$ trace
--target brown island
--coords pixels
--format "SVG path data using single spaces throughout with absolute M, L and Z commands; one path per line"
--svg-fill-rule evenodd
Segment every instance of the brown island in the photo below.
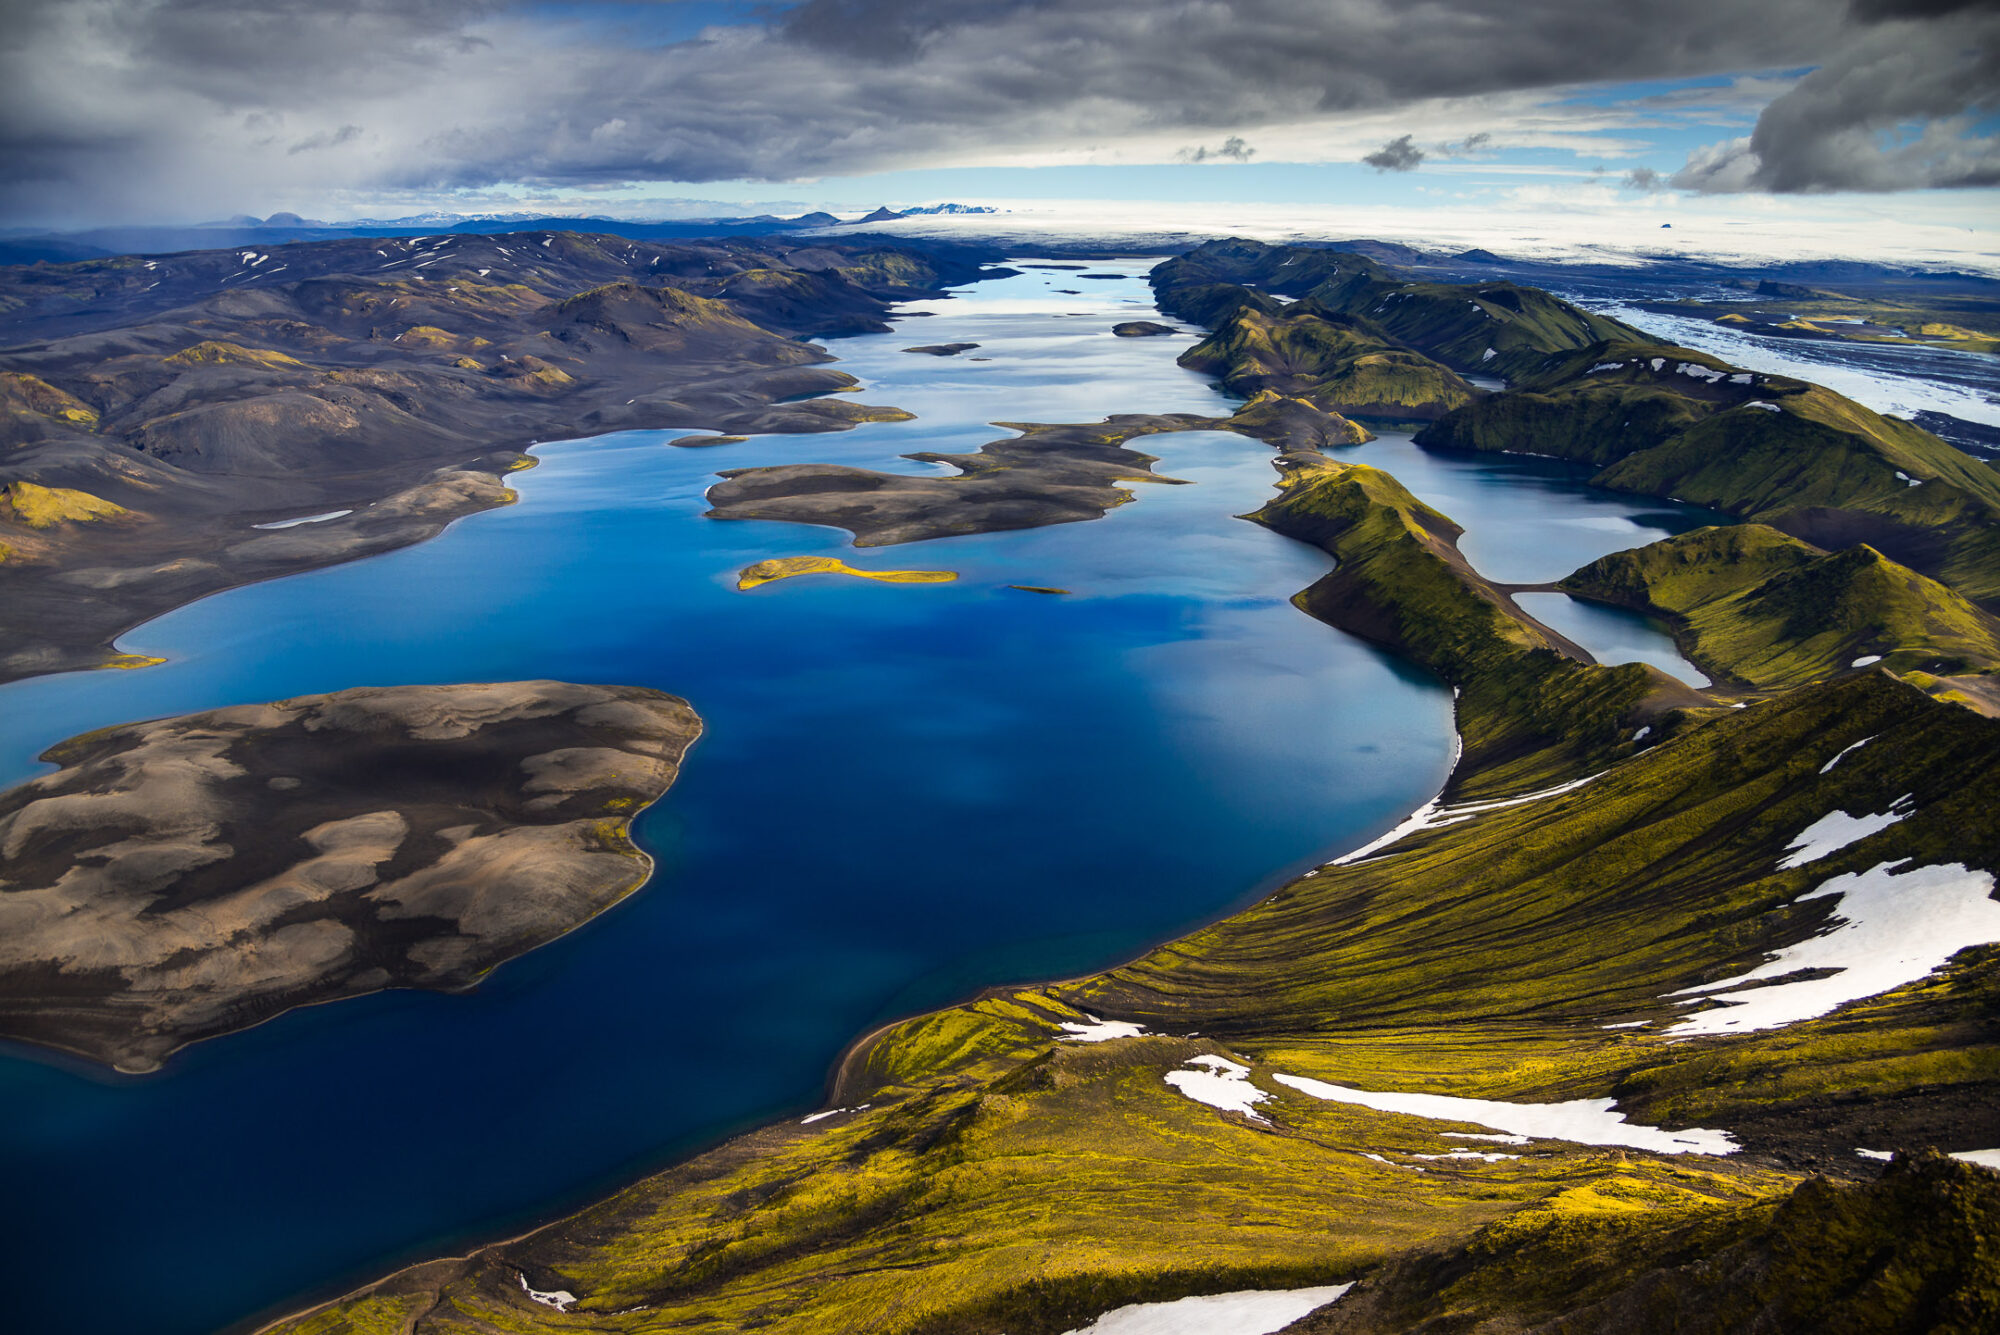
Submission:
M 363 688 L 109 728 L 64 741 L 42 756 L 63 768 L 0 794 L 0 1035 L 64 1050 L 132 1072 L 149 1071 L 186 1043 L 253 1025 L 293 1007 L 397 987 L 466 989 L 497 965 L 576 928 L 644 883 L 652 865 L 628 838 L 628 821 L 670 788 L 701 723 L 685 701 L 647 688 L 536 682 Z

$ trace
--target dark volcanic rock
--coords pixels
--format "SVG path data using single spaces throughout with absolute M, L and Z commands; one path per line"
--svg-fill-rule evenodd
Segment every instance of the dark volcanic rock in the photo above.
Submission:
M 701 723 L 684 701 L 650 689 L 541 682 L 358 689 L 110 728 L 65 741 L 41 757 L 64 768 L 0 794 L 0 1033 L 142 1071 L 190 1041 L 249 1026 L 295 1006 L 394 987 L 465 988 L 498 964 L 569 931 L 639 887 L 652 865 L 628 840 L 627 822 L 669 788 Z
M 0 679 L 105 664 L 116 634 L 179 603 L 221 589 L 423 540 L 452 518 L 512 499 L 499 479 L 536 440 L 637 428 L 769 433 L 830 431 L 903 415 L 845 400 L 804 400 L 855 384 L 802 336 L 884 331 L 891 303 L 978 277 L 982 258 L 842 241 L 742 240 L 669 244 L 561 231 L 337 240 L 0 271 L 0 487 L 22 481 L 122 508 L 118 524 L 62 519 L 36 526 L 0 515 Z M 337 510 L 353 517 L 273 542 L 253 540 L 252 526 Z M 419 492 L 423 504 L 389 503 Z

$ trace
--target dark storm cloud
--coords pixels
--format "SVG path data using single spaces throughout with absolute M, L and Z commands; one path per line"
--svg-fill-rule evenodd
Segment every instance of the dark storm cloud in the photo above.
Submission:
M 1389 172 L 1406 172 L 1415 170 L 1424 159 L 1425 153 L 1414 145 L 1413 136 L 1405 134 L 1384 144 L 1380 149 L 1364 156 L 1360 161 L 1380 171 Z
M 1891 21 L 1874 26 L 1763 109 L 1750 136 L 1695 153 L 1671 179 L 1672 186 L 1712 193 L 1756 190 L 1785 193 L 1838 190 L 1873 191 L 2000 185 L 2000 138 L 1972 133 L 1976 116 L 2000 108 L 2000 16 L 1991 5 L 1958 5 L 1952 22 Z
M 2000 0 L 1854 0 L 1852 10 L 1856 17 L 1866 21 L 1881 21 L 1920 18 L 1933 18 L 1969 11 L 2000 12 Z
M 789 180 L 1061 151 L 1138 139 L 1172 145 L 1426 100 L 1828 62 L 1861 35 L 1910 26 L 1858 19 L 1844 0 L 1763 0 L 1749 22 L 1739 0 L 1688 0 L 1673 6 L 1611 6 L 1599 0 L 987 0 L 808 0 L 760 24 L 708 30 L 696 39 L 653 48 L 612 40 L 552 4 L 512 5 L 493 0 L 9 0 L 9 37 L 0 66 L 0 218 L 208 212 L 351 192 L 479 187 L 506 181 L 567 190 L 627 181 Z

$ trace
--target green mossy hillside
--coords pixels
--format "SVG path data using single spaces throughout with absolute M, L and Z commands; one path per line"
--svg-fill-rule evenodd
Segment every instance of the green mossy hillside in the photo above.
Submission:
M 132 513 L 125 508 L 81 490 L 42 486 L 24 480 L 0 486 L 0 517 L 15 520 L 31 529 L 46 530 L 62 524 L 94 522 L 128 517 Z
M 177 368 L 229 365 L 247 366 L 270 370 L 290 370 L 305 369 L 306 364 L 286 354 L 273 350 L 254 348 L 223 340 L 204 340 L 162 359 L 164 365 Z
M 1366 257 L 1314 247 L 1276 246 L 1237 239 L 1207 243 L 1156 267 L 1151 279 L 1163 310 L 1216 329 L 1247 306 L 1272 315 L 1281 308 L 1267 293 L 1307 298 L 1317 314 L 1369 320 L 1393 342 L 1457 370 L 1513 378 L 1539 367 L 1549 354 L 1611 340 L 1644 338 L 1628 325 L 1586 311 L 1544 291 L 1508 283 L 1452 284 L 1405 282 Z
M 1350 287 L 1310 294 L 1316 300 L 1371 319 L 1396 338 L 1457 369 L 1515 379 L 1553 354 L 1605 341 L 1644 337 L 1639 332 L 1613 319 L 1589 312 L 1540 289 L 1505 282 L 1478 284 L 1395 283 L 1383 281 L 1365 289 Z
M 1845 547 L 1861 541 L 1983 603 L 2000 598 L 2000 474 L 1910 423 L 1882 416 L 1822 386 L 1738 369 L 1711 357 L 1669 345 L 1620 342 L 1548 359 L 1512 392 L 1476 400 L 1423 429 L 1417 440 L 1430 447 L 1543 454 L 1597 466 L 1593 484 L 1701 505 L 1775 527 L 1817 545 Z
M 1685 654 L 1711 674 L 1766 689 L 1798 686 L 1846 670 L 1862 657 L 1882 660 L 1892 670 L 1922 669 L 1933 674 L 1989 671 L 2000 666 L 2000 621 L 1952 590 L 1861 545 L 1831 555 L 1762 524 L 1702 529 L 1601 558 L 1564 579 L 1559 586 L 1570 593 L 1670 618 Z
M 1465 746 L 1465 767 L 1456 783 L 1461 792 L 1507 791 L 1566 778 L 1603 761 L 1641 721 L 1664 708 L 1707 703 L 1654 669 L 1633 663 L 1609 669 L 1573 660 L 1581 652 L 1535 622 L 1471 568 L 1455 546 L 1460 526 L 1419 501 L 1389 474 L 1367 466 L 1318 461 L 1286 471 L 1279 496 L 1249 518 L 1290 536 L 1315 544 L 1337 558 L 1337 568 L 1293 599 L 1303 610 L 1349 633 L 1395 648 L 1459 689 L 1458 724 Z
M 89 404 L 33 375 L 19 372 L 0 372 L 0 444 L 11 445 L 25 444 L 41 437 L 54 427 L 95 431 L 99 424 L 99 414 Z
M 1211 241 L 1155 267 L 1148 276 L 1162 311 L 1216 329 L 1241 309 L 1249 308 L 1276 315 L 1285 304 L 1272 296 L 1299 298 L 1316 291 L 1331 293 L 1387 280 L 1387 272 L 1364 256 L 1313 247 L 1282 247 L 1241 239 Z
M 1930 697 L 1878 669 L 1809 688 L 1745 710 L 1661 722 L 1586 786 L 1412 833 L 1367 860 L 1319 869 L 1252 907 L 1087 983 L 1053 989 L 1066 1003 L 1173 1033 L 1192 1027 L 1242 1045 L 1326 1034 L 1513 1032 L 1515 1039 L 1546 1026 L 1603 1036 L 1602 1023 L 1685 1016 L 1673 990 L 1739 973 L 1823 926 L 1828 906 L 1796 899 L 1830 876 L 1904 858 L 2000 869 L 2000 817 L 1985 797 L 2000 780 L 2000 723 Z M 1777 864 L 1799 833 L 1829 811 L 1880 812 L 1907 794 L 1916 813 L 1821 861 L 1789 870 Z M 1472 1064 L 1493 1085 L 1522 1078 L 1523 1064 L 1418 1038 L 1397 1040 Z M 1655 1044 L 1651 1029 L 1620 1034 L 1620 1044 Z M 1654 1051 L 1692 1056 L 1714 1040 Z M 1822 772 L 1851 742 L 1874 739 Z
M 1852 1335 L 1974 1335 L 2000 1328 L 2000 1257 L 1991 1244 L 2000 1234 L 2000 1176 L 1935 1155 L 1899 1158 L 1873 1183 L 1839 1186 L 1823 1180 L 1808 1181 L 1783 1200 L 1740 1207 L 1694 1197 L 1675 1205 L 1618 1209 L 1620 1201 L 1561 1196 L 1492 1225 L 1462 1247 L 1402 1259 L 1292 1330 L 1305 1335 L 1398 1335 L 1404 1332 L 1616 1331 L 1632 1335 L 1682 1335 L 1696 1331 L 1824 1331 Z
M 1247 397 L 1267 390 L 1308 399 L 1322 408 L 1370 416 L 1398 418 L 1434 418 L 1473 399 L 1477 393 L 1452 371 L 1391 341 L 1364 321 L 1294 308 L 1275 315 L 1249 306 L 1238 310 L 1210 336 L 1181 355 L 1179 365 L 1218 377 L 1229 390 Z

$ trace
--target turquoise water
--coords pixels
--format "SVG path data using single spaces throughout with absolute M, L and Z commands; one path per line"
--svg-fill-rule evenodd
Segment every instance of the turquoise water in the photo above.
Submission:
M 1100 968 L 1254 897 L 1292 872 L 1377 834 L 1438 789 L 1451 753 L 1448 692 L 1379 653 L 1296 612 L 1286 599 L 1329 567 L 1324 555 L 1235 518 L 1270 495 L 1269 449 L 1229 434 L 1191 433 L 1141 441 L 1185 487 L 1133 484 L 1134 501 L 1096 522 L 855 553 L 838 530 L 701 518 L 715 469 L 808 460 L 934 472 L 900 453 L 973 447 L 998 435 L 990 420 L 1089 420 L 1113 411 L 1218 411 L 1212 388 L 1172 364 L 1187 338 L 1116 340 L 1109 325 L 1153 313 L 1139 265 L 1122 281 L 1079 284 L 1042 272 L 980 285 L 885 334 L 829 344 L 876 402 L 912 409 L 918 421 L 688 451 L 646 431 L 543 446 L 516 507 L 471 517 L 419 548 L 212 597 L 141 627 L 121 647 L 171 659 L 158 669 L 40 679 L 0 689 L 0 780 L 26 776 L 49 742 L 109 723 L 354 685 L 543 677 L 653 685 L 687 696 L 708 723 L 677 787 L 636 826 L 660 871 L 639 895 L 462 996 L 393 993 L 307 1009 L 185 1051 L 157 1075 L 129 1079 L 17 1049 L 0 1056 L 0 1173 L 14 1202 L 0 1256 L 17 1330 L 200 1332 L 423 1256 L 515 1230 L 736 1130 L 814 1107 L 843 1044 L 882 1020 L 952 1000 L 984 985 Z M 1590 493 L 1570 473 L 1429 456 L 1393 437 L 1360 452 L 1402 473 L 1472 529 L 1466 549 L 1500 578 L 1550 578 L 1605 552 L 1704 521 L 1697 513 Z M 959 582 L 918 587 L 814 576 L 737 593 L 734 572 L 765 557 L 824 553 L 873 568 L 953 568 Z M 977 361 L 904 355 L 904 345 L 978 341 Z M 1007 589 L 1016 583 L 1073 589 L 1058 598 Z

